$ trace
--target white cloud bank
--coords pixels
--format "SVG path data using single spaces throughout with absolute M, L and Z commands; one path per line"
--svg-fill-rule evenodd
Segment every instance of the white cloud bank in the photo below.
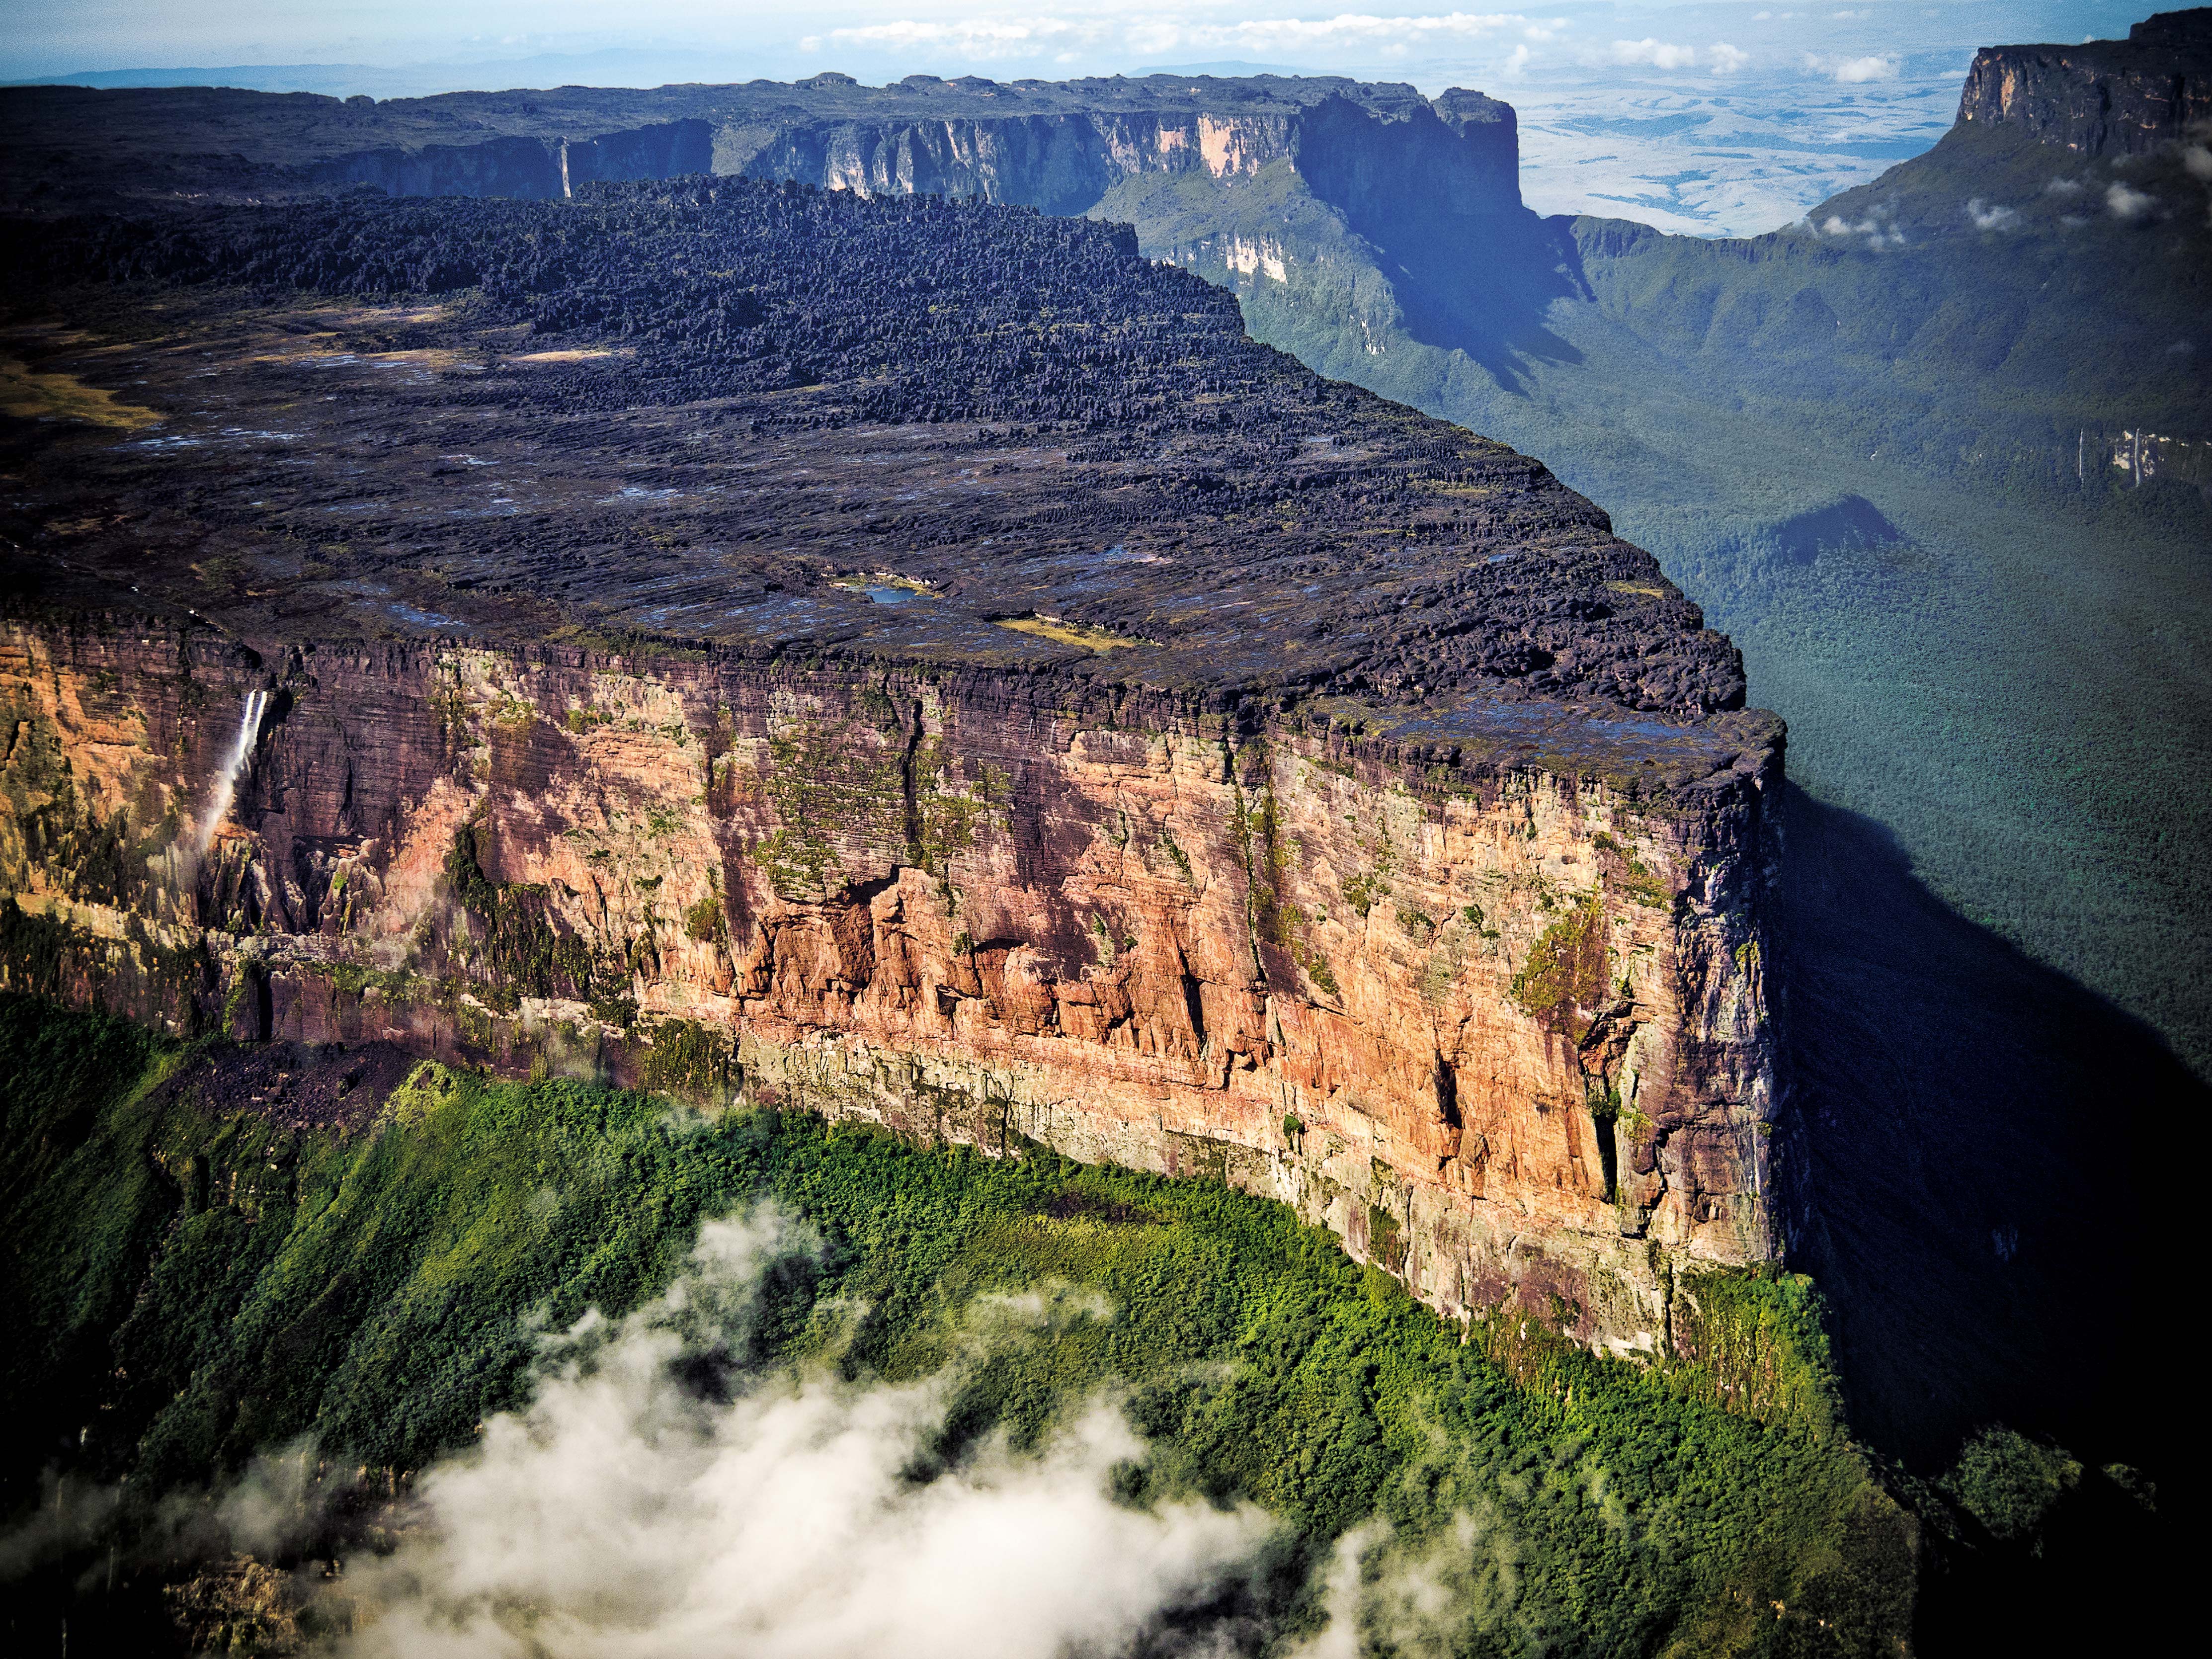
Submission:
M 1612 51 L 1613 62 L 1622 64 L 1644 64 L 1667 70 L 1694 66 L 1698 60 L 1696 47 L 1662 42 L 1650 37 L 1639 41 L 1615 40 Z
M 1871 54 L 1855 57 L 1837 57 L 1807 52 L 1802 57 L 1802 68 L 1809 73 L 1824 76 L 1843 85 L 1862 84 L 1899 79 L 1903 58 L 1896 54 Z
M 1452 12 L 1439 14 L 1339 14 L 1333 16 L 1253 18 L 1223 23 L 1189 22 L 1158 15 L 1117 19 L 1095 15 L 989 14 L 943 21 L 908 19 L 833 28 L 801 40 L 802 51 L 849 48 L 896 52 L 932 51 L 979 61 L 1037 58 L 1071 49 L 1093 50 L 1116 46 L 1146 55 L 1224 51 L 1259 54 L 1340 52 L 1354 49 L 1386 52 L 1466 43 L 1500 36 L 1541 40 L 1550 37 L 1552 27 L 1522 14 Z
M 1323 1588 L 1328 1625 L 1291 1655 L 1291 1659 L 1362 1659 L 1379 1638 L 1384 1650 L 1410 1656 L 1432 1656 L 1468 1651 L 1534 1650 L 1533 1631 L 1515 1618 L 1522 1590 L 1522 1552 L 1516 1538 L 1493 1518 L 1461 1511 L 1426 1542 L 1410 1545 L 1380 1521 L 1369 1522 L 1340 1539 Z M 1626 1535 L 1626 1513 L 1598 1475 L 1589 1487 L 1602 1524 Z
M 781 1376 L 725 1401 L 684 1386 L 678 1364 L 719 1329 L 743 1326 L 762 1266 L 793 1248 L 790 1224 L 770 1214 L 705 1227 L 690 1272 L 654 1304 L 618 1322 L 588 1318 L 565 1339 L 527 1408 L 489 1421 L 476 1449 L 428 1470 L 418 1484 L 421 1524 L 390 1558 L 352 1564 L 338 1588 L 361 1611 L 347 1653 L 362 1659 L 684 1659 L 743 1653 L 748 1659 L 1048 1658 L 1071 1651 L 1119 1651 L 1164 1611 L 1203 1595 L 1250 1559 L 1273 1526 L 1260 1510 L 1171 1504 L 1152 1513 L 1116 1505 L 1106 1493 L 1108 1471 L 1142 1449 L 1116 1412 L 1099 1407 L 1036 1457 L 992 1446 L 926 1484 L 908 1474 L 943 1418 L 951 1382 L 866 1388 Z M 1093 1303 L 1006 1297 L 989 1318 L 1030 1327 L 1098 1312 Z
M 1082 1659 L 1146 1651 L 1220 1658 L 1265 1634 L 1239 1589 L 1279 1569 L 1279 1524 L 1256 1507 L 1182 1504 L 1132 1510 L 1108 1496 L 1113 1469 L 1145 1451 L 1119 1412 L 1099 1401 L 1035 1455 L 992 1442 L 931 1479 L 922 1474 L 966 1364 L 915 1384 L 854 1386 L 823 1376 L 735 1371 L 723 1360 L 748 1352 L 764 1271 L 818 1248 L 805 1227 L 767 1207 L 748 1218 L 704 1225 L 685 1272 L 655 1302 L 618 1322 L 594 1314 L 544 1342 L 532 1401 L 484 1424 L 476 1445 L 422 1472 L 392 1554 L 356 1553 L 335 1581 L 302 1572 L 325 1628 L 339 1627 L 336 1659 Z M 1325 1623 L 1285 1659 L 1354 1659 L 1376 1636 L 1413 1655 L 1523 1644 L 1521 1546 L 1501 1520 L 1482 1505 L 1414 1540 L 1372 1521 L 1339 1541 L 1320 1588 Z M 326 1518 L 317 1448 L 303 1441 L 256 1462 L 223 1493 L 179 1494 L 145 1544 L 160 1562 L 280 1553 Z M 969 1358 L 1115 1313 L 1096 1292 L 1060 1285 L 975 1300 L 963 1324 Z M 115 1512 L 114 1488 L 49 1492 L 37 1522 L 0 1538 L 0 1563 L 16 1571 L 98 1540 Z M 1601 1520 L 1626 1534 L 1626 1512 L 1595 1472 L 1584 1478 Z
M 1623 66 L 1649 66 L 1666 70 L 1706 67 L 1712 75 L 1723 76 L 1739 72 L 1750 60 L 1750 54 L 1723 41 L 1705 47 L 1667 42 L 1647 37 L 1640 40 L 1616 40 L 1612 44 L 1609 62 Z
M 2125 221 L 2132 221 L 2146 216 L 2158 207 L 2156 198 L 2147 193 L 2135 189 L 2123 181 L 2114 180 L 2106 191 L 2106 200 L 2107 208 L 2115 216 Z
M 1869 55 L 1843 60 L 1833 65 L 1832 76 L 1838 83 L 1851 84 L 1896 79 L 1899 75 L 1900 60 L 1894 56 Z
M 1860 222 L 1853 223 L 1833 213 L 1814 228 L 1820 234 L 1838 238 L 1864 237 L 1867 248 L 1878 252 L 1906 246 L 1907 239 L 1903 230 L 1880 209 L 1867 214 Z

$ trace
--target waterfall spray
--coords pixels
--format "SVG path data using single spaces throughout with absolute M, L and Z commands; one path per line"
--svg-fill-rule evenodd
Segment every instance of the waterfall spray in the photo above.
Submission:
M 247 696 L 234 746 L 218 776 L 210 804 L 197 837 L 197 853 L 203 857 L 211 845 L 217 829 L 228 815 L 234 799 L 237 781 L 249 761 L 270 699 L 269 691 L 256 689 Z

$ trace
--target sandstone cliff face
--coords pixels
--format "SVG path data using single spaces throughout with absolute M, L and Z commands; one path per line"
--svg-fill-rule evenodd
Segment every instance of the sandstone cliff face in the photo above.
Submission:
M 958 118 L 908 123 L 871 121 L 810 122 L 781 129 L 732 169 L 755 177 L 785 179 L 870 193 L 977 195 L 1060 214 L 1081 213 L 1118 181 L 1137 174 L 1197 173 L 1216 179 L 1248 175 L 1295 154 L 1303 118 L 1292 114 L 1225 115 L 1113 112 L 988 119 Z
M 474 143 L 380 148 L 318 162 L 310 172 L 319 183 L 372 184 L 393 195 L 497 195 L 542 199 L 568 197 L 589 181 L 668 179 L 701 172 L 797 181 L 869 195 L 933 193 L 1030 206 L 1056 215 L 1082 215 L 1118 185 L 1149 175 L 1247 178 L 1279 161 L 1298 170 L 1327 200 L 1364 201 L 1386 185 L 1388 194 L 1419 196 L 1436 212 L 1498 212 L 1518 207 L 1517 137 L 1510 107 L 1462 91 L 1387 115 L 1339 96 L 1312 106 L 1248 110 L 1224 98 L 1223 109 L 1058 111 L 1000 115 L 805 114 L 804 102 L 772 112 L 738 112 L 602 133 L 588 139 L 505 137 Z
M 1383 185 L 1438 214 L 1497 213 L 1518 208 L 1517 138 L 1512 108 L 1479 93 L 1454 89 L 1431 101 L 1408 86 L 1374 85 L 1328 77 L 1249 80 L 1170 77 L 1007 86 L 920 76 L 878 89 L 828 75 L 799 84 L 468 94 L 355 107 L 334 100 L 185 89 L 87 95 L 70 88 L 0 94 L 0 138 L 39 155 L 0 160 L 0 198 L 113 193 L 246 200 L 368 185 L 392 195 L 565 198 L 592 182 L 661 179 L 704 173 L 792 180 L 872 195 L 936 192 L 1077 215 L 1094 210 L 1117 185 L 1189 175 L 1237 180 L 1286 164 L 1326 198 L 1349 205 Z
M 415 149 L 386 145 L 322 162 L 311 170 L 316 181 L 327 185 L 370 185 L 394 196 L 502 196 L 536 199 L 567 198 L 585 184 L 604 180 L 665 179 L 714 171 L 716 130 L 705 121 L 693 119 L 651 125 L 577 140 L 507 137 L 472 144 L 429 144 Z
M 1964 89 L 1957 120 L 1963 124 L 2013 123 L 2025 127 L 2040 139 L 2087 156 L 2147 153 L 2212 119 L 2212 8 L 2161 15 L 2134 26 L 2128 41 L 2089 41 L 2079 46 L 2008 46 L 1984 48 L 1977 54 Z
M 1768 802 L 1779 764 L 1769 748 L 1662 791 L 1542 764 L 1439 764 L 1415 742 L 1354 738 L 1310 714 L 1286 718 L 1006 672 L 879 671 L 678 653 L 644 659 L 422 644 L 301 647 L 275 668 L 211 631 L 116 617 L 9 626 L 0 665 L 9 742 L 0 781 L 0 917 L 8 987 L 70 995 L 192 1030 L 224 1018 L 238 1036 L 398 1043 L 460 1061 L 601 1076 L 858 1117 L 999 1152 L 1024 1136 L 1079 1158 L 1224 1179 L 1291 1203 L 1446 1310 L 1520 1307 L 1622 1352 L 1665 1347 L 1680 1266 L 1766 1259 L 1777 1252 L 1774 1041 L 1763 988 L 1759 914 L 1777 853 Z M 243 736 L 246 763 L 220 823 L 218 779 Z M 241 735 L 241 714 L 259 689 L 268 712 Z
M 1131 252 L 1125 232 L 999 210 L 731 183 L 608 193 L 600 210 L 342 201 L 218 215 L 244 241 L 183 240 L 157 316 L 70 289 L 106 332 L 54 331 L 40 369 L 143 399 L 158 438 L 41 426 L 23 434 L 0 586 L 14 595 L 0 803 L 0 957 L 6 984 L 243 1038 L 389 1042 L 457 1061 L 811 1108 L 1003 1152 L 1021 1139 L 1279 1195 L 1443 1307 L 1517 1316 L 1626 1351 L 1678 1348 L 1679 1270 L 1776 1253 L 1780 1107 L 1761 954 L 1779 723 L 1744 708 L 1740 659 L 1644 553 L 1526 456 L 1315 376 L 1248 339 L 1226 295 Z M 1274 169 L 1258 126 L 1162 145 L 1156 119 L 1144 166 Z M 260 275 L 364 271 L 354 301 L 236 300 L 233 249 Z M 390 273 L 478 285 L 478 303 L 389 305 Z M 1371 124 L 1462 143 L 1428 105 Z M 507 273 L 507 252 L 559 246 L 552 265 Z

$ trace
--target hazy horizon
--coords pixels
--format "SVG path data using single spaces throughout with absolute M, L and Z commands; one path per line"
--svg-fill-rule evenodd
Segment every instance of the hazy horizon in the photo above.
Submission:
M 1792 6 L 1759 0 L 1584 0 L 1522 12 L 1408 8 L 1367 11 L 1238 1 L 1173 8 L 1123 3 L 1032 12 L 922 0 L 842 0 L 796 21 L 786 8 L 652 0 L 625 9 L 626 27 L 607 29 L 598 9 L 506 0 L 323 8 L 308 17 L 279 0 L 251 0 L 214 15 L 168 0 L 112 0 L 90 5 L 10 4 L 0 76 L 13 81 L 143 69 L 327 65 L 421 70 L 564 58 L 668 58 L 679 80 L 723 79 L 728 68 L 757 65 L 745 78 L 781 79 L 835 67 L 875 85 L 915 71 L 1057 78 L 1228 61 L 1316 73 L 1385 74 L 1425 86 L 1437 76 L 1474 68 L 1510 78 L 1641 70 L 1686 77 L 1783 72 L 1856 84 L 1881 80 L 1904 58 L 2002 40 L 2116 35 L 2155 7 L 2095 0 L 1975 0 L 1939 6 L 1900 0 Z

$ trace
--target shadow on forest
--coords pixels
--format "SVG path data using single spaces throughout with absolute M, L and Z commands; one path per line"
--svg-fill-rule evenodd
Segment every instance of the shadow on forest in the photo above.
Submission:
M 2153 1217 L 2177 1209 L 2186 1188 L 2186 1126 L 2204 1121 L 2212 1094 L 2148 1027 L 1951 909 L 1917 880 L 1889 833 L 1875 822 L 1815 800 L 1792 785 L 1785 806 L 1789 840 L 1779 926 L 1791 1079 L 1809 1161 L 1810 1221 L 1792 1249 L 1794 1262 L 1817 1277 L 1834 1309 L 1853 1419 L 1861 1437 L 1928 1474 L 1950 1461 L 1962 1436 L 1990 1420 L 2056 1438 L 2087 1461 L 2120 1460 L 2154 1473 L 2171 1458 L 2170 1425 L 2143 1396 L 2161 1316 L 2179 1315 L 2178 1256 L 2157 1246 Z

